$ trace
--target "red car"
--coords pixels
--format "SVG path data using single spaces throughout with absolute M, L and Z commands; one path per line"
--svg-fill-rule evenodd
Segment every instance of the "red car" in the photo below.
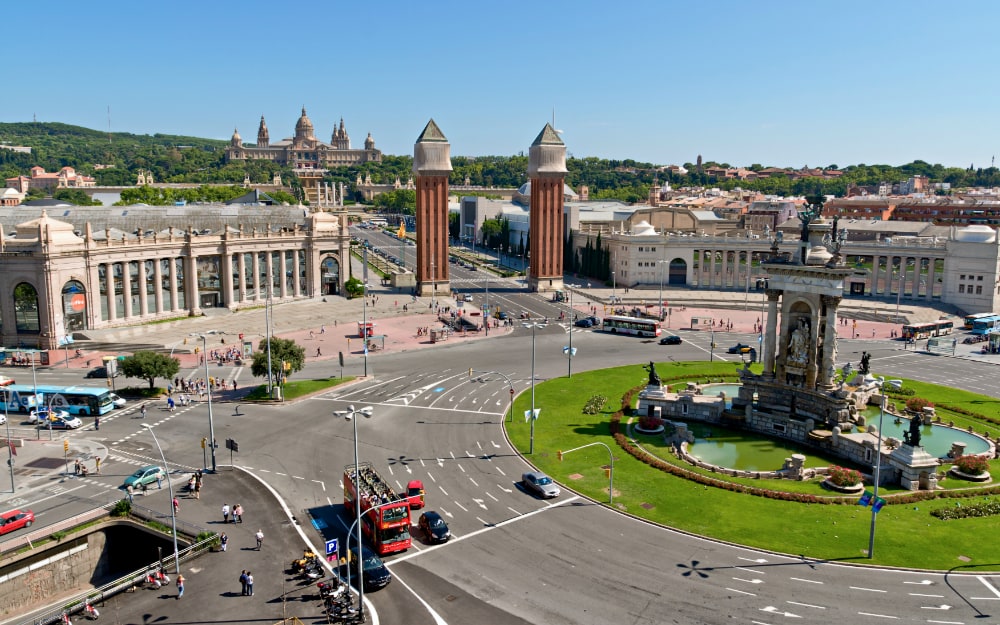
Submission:
M 30 527 L 35 520 L 35 516 L 31 510 L 13 510 L 0 515 L 0 534 L 5 534 L 14 531 L 23 527 Z
M 424 497 L 425 493 L 423 483 L 419 480 L 413 480 L 408 483 L 407 490 L 405 497 L 408 501 L 410 509 L 418 509 L 423 508 L 425 504 Z

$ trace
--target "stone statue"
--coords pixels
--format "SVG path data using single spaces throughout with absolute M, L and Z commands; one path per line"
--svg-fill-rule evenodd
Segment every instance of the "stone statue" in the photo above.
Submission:
M 870 372 L 870 354 L 863 350 L 859 366 L 859 373 L 862 375 L 868 375 Z
M 788 362 L 803 365 L 808 363 L 808 353 L 807 346 L 809 335 L 809 326 L 808 321 L 804 318 L 799 318 L 797 328 L 792 332 L 789 340 L 788 353 Z
M 920 443 L 921 435 L 920 429 L 922 424 L 920 415 L 916 415 L 911 418 L 908 431 L 904 433 L 904 438 L 905 444 L 914 447 L 918 447 Z
M 818 206 L 808 205 L 806 209 L 798 213 L 802 225 L 801 236 L 801 241 L 809 241 L 809 225 L 819 214 L 820 210 Z
M 662 385 L 661 380 L 656 371 L 654 362 L 650 361 L 649 365 L 643 368 L 650 373 L 649 374 L 648 385 L 651 386 L 659 387 Z

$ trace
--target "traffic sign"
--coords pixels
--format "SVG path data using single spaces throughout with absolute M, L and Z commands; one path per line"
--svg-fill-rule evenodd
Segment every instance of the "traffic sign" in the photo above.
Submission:
M 325 541 L 326 551 L 326 555 L 332 555 L 338 553 L 338 539 L 333 539 Z
M 535 408 L 533 416 L 532 415 L 532 410 L 526 410 L 524 413 L 526 423 L 532 418 L 537 420 L 540 412 L 540 408 Z

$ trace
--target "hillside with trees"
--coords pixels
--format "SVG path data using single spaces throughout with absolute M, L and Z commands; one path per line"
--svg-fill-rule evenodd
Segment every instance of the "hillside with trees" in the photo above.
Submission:
M 151 171 L 156 182 L 240 185 L 247 174 L 255 184 L 268 183 L 277 172 L 300 198 L 291 170 L 271 162 L 258 160 L 224 163 L 226 141 L 165 134 L 143 135 L 104 132 L 60 123 L 0 123 L 0 143 L 32 147 L 31 155 L 0 148 L 0 173 L 5 178 L 28 174 L 31 167 L 39 165 L 51 173 L 69 165 L 81 174 L 93 176 L 101 186 L 133 186 L 138 170 Z M 839 169 L 845 173 L 837 179 L 805 178 L 796 180 L 779 174 L 757 180 L 717 179 L 700 172 L 692 162 L 683 164 L 689 172 L 683 176 L 663 169 L 659 165 L 631 160 L 569 157 L 566 182 L 573 188 L 588 185 L 591 199 L 614 199 L 630 202 L 643 202 L 655 180 L 675 186 L 715 186 L 725 189 L 740 188 L 778 195 L 844 195 L 848 186 L 898 182 L 915 175 L 927 176 L 931 182 L 948 182 L 954 188 L 1000 186 L 1000 171 L 996 168 L 953 168 L 918 160 L 901 166 L 857 164 L 841 168 L 831 164 L 824 169 Z M 460 186 L 467 178 L 473 186 L 515 188 L 527 181 L 527 156 L 523 153 L 510 156 L 454 156 L 451 183 Z M 371 175 L 373 182 L 386 184 L 398 178 L 404 182 L 412 176 L 412 156 L 384 155 L 382 162 L 333 169 L 324 180 L 332 184 L 343 182 L 350 189 L 358 176 Z M 394 193 L 378 201 L 405 211 L 413 200 L 410 194 Z M 703 171 L 711 167 L 729 167 L 729 163 L 703 162 Z M 752 164 L 748 169 L 763 170 L 762 164 Z

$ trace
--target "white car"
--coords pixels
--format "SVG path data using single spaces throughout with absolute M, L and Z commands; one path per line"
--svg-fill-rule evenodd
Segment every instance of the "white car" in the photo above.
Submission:
M 468 302 L 473 302 L 474 300 L 473 295 L 471 294 L 464 294 L 463 299 L 463 301 Z
M 42 409 L 40 410 L 32 410 L 29 415 L 29 423 L 34 424 L 45 423 L 47 419 L 59 419 L 63 420 L 71 418 L 67 410 L 54 410 L 50 413 L 48 409 Z
M 0 414 L 0 425 L 6 424 L 7 420 L 5 415 L 1 413 Z
M 127 401 L 123 398 L 114 393 L 111 393 L 110 396 L 112 402 L 115 408 L 122 408 L 126 406 Z

